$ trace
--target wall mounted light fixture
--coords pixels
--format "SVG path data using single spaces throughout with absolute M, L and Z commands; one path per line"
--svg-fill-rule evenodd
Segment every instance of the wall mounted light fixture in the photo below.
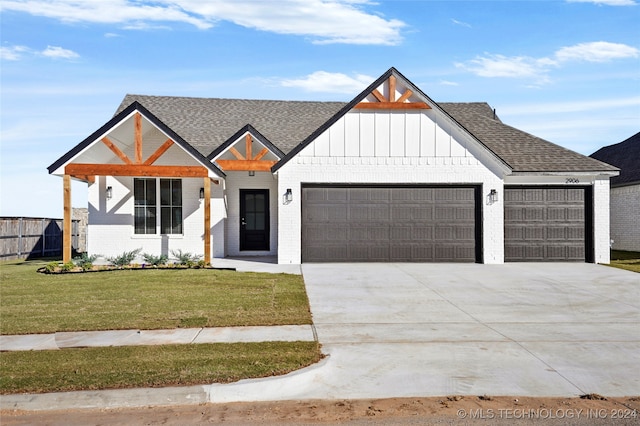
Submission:
M 106 189 L 105 195 L 108 200 L 112 199 L 113 193 L 113 191 L 112 186 L 108 186 Z
M 250 171 L 249 170 L 248 175 L 253 177 L 254 175 L 255 177 L 255 171 Z
M 496 189 L 491 189 L 489 194 L 488 197 L 490 202 L 493 203 L 494 203 L 498 201 L 498 194 Z
M 291 188 L 288 188 L 283 196 L 283 204 L 287 204 L 291 203 L 293 199 L 292 192 Z
M 204 189 L 202 186 L 199 191 L 199 199 L 203 200 L 205 195 L 204 191 Z

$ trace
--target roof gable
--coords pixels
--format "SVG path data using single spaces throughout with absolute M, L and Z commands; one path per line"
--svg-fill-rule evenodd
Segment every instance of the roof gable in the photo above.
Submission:
M 269 171 L 274 164 L 284 156 L 282 152 L 259 132 L 250 125 L 248 125 L 234 134 L 229 140 L 213 151 L 207 158 L 217 163 L 220 168 L 226 171 Z
M 620 175 L 611 179 L 611 185 L 618 186 L 640 183 L 640 131 L 638 133 L 619 143 L 603 147 L 589 156 L 617 167 L 620 169 Z
M 413 103 L 420 109 L 434 109 L 449 118 L 455 124 L 460 124 L 449 113 L 444 110 L 434 101 L 425 94 L 416 86 L 398 71 L 392 67 L 376 80 L 320 127 L 291 151 L 278 163 L 272 169 L 273 173 L 290 160 L 352 109 L 366 107 L 366 102 L 375 102 L 377 100 L 384 104 L 383 107 L 389 107 L 389 103 L 397 98 L 394 92 L 399 82 L 405 90 L 400 96 L 399 101 L 404 102 Z M 461 126 L 460 127 L 477 142 L 479 147 L 504 168 L 509 168 L 508 162 L 498 156 L 481 141 Z M 382 93 L 377 89 L 388 81 Z M 386 102 L 379 98 L 384 97 Z M 394 81 L 389 79 L 394 77 Z M 413 102 L 408 98 L 412 98 Z
M 165 135 L 199 163 L 204 166 L 218 176 L 225 177 L 224 173 L 199 152 L 177 134 L 138 102 L 133 102 L 117 114 L 111 119 L 88 137 L 65 154 L 48 167 L 49 174 L 55 174 L 53 173 L 64 174 L 59 170 L 96 144 L 102 142 L 121 160 L 126 163 L 132 163 L 128 156 L 107 137 L 110 132 L 117 131 L 118 127 L 129 120 L 133 114 L 140 114 L 149 123 Z M 170 145 L 168 139 L 166 145 L 152 155 L 145 163 L 150 163 L 144 165 L 150 165 L 155 161 L 168 149 Z M 136 161 L 142 163 L 140 158 L 136 158 Z

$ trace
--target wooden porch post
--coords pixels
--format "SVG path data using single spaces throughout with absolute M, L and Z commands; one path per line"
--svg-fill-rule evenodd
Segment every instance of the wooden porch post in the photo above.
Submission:
M 72 254 L 72 224 L 71 215 L 72 211 L 71 204 L 71 179 L 69 174 L 65 174 L 63 178 L 63 196 L 64 200 L 63 227 L 63 263 L 71 262 Z
M 211 181 L 209 177 L 205 177 L 204 180 L 204 248 L 204 258 L 205 264 L 211 264 L 211 208 L 210 204 L 211 190 Z

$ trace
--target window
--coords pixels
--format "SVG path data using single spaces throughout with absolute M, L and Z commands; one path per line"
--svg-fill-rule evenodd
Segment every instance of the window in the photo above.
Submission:
M 134 200 L 135 205 L 134 220 L 134 230 L 135 234 L 157 234 L 159 225 L 161 234 L 181 234 L 183 229 L 182 206 L 182 183 L 180 179 L 160 179 L 160 206 L 158 206 L 157 186 L 157 180 L 152 178 L 138 179 L 137 177 L 134 181 Z M 160 222 L 158 225 L 158 207 L 160 208 Z
M 156 234 L 156 218 L 157 214 L 156 201 L 156 179 L 134 179 L 134 200 L 135 205 L 134 222 L 135 234 Z
M 180 179 L 160 179 L 160 186 L 161 212 L 161 234 L 182 234 L 182 188 Z

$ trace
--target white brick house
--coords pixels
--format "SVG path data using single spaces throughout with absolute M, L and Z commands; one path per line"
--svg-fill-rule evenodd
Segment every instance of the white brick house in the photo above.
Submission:
M 620 175 L 611 179 L 610 202 L 610 216 L 612 248 L 617 250 L 632 251 L 640 251 L 640 132 L 619 143 L 604 147 L 592 154 L 591 157 L 614 165 L 620 169 Z
M 393 67 L 349 103 L 190 98 L 126 95 L 114 118 L 50 166 L 49 173 L 64 176 L 66 193 L 71 177 L 89 182 L 89 253 L 112 256 L 141 247 L 146 253 L 165 254 L 178 249 L 210 257 L 276 255 L 279 263 L 338 261 L 388 261 L 443 262 L 570 261 L 609 263 L 609 178 L 619 172 L 615 167 L 565 149 L 502 123 L 487 103 L 436 103 Z

